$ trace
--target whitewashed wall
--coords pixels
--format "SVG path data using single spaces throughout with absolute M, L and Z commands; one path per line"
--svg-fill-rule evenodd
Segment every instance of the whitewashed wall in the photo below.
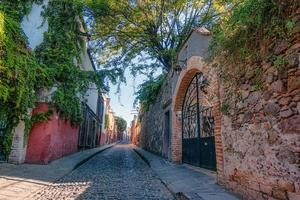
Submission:
M 95 113 L 97 113 L 98 95 L 98 91 L 95 84 L 91 84 L 90 87 L 90 88 L 87 92 L 85 97 L 88 105 L 94 112 Z M 81 65 L 83 70 L 90 71 L 94 71 L 91 60 L 87 52 L 87 48 L 85 47 L 84 46 L 84 51 L 82 51 L 81 56 Z

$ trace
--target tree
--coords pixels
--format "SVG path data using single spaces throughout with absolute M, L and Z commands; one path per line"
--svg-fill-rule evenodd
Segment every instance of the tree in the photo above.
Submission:
M 165 75 L 161 75 L 153 79 L 146 81 L 140 85 L 137 92 L 135 93 L 136 97 L 134 104 L 137 104 L 138 102 L 142 105 L 142 109 L 146 111 L 148 111 L 151 105 L 154 103 L 165 80 Z
M 213 16 L 212 7 L 212 0 L 134 0 L 130 1 L 126 0 L 85 0 L 88 7 L 85 13 L 87 16 L 87 21 L 90 21 L 91 33 L 95 50 L 95 54 L 99 57 L 98 62 L 106 67 L 117 67 L 124 68 L 131 66 L 132 72 L 139 72 L 152 71 L 160 67 L 165 71 L 169 71 L 175 59 L 176 53 L 178 49 L 193 27 L 207 25 L 207 20 Z
M 127 126 L 127 124 L 126 120 L 125 120 L 121 117 L 115 117 L 116 125 L 117 125 L 118 133 L 122 133 L 126 130 Z

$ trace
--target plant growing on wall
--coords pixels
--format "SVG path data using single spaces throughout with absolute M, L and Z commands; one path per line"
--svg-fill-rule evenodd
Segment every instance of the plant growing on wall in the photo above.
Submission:
M 237 73 L 232 73 L 232 70 L 238 70 L 243 74 L 245 71 L 245 66 L 251 62 L 257 65 L 263 61 L 263 60 L 272 61 L 274 65 L 282 67 L 287 62 L 277 57 L 274 59 L 273 51 L 274 43 L 283 40 L 288 41 L 297 31 L 296 25 L 292 18 L 294 9 L 300 6 L 299 1 L 289 0 L 290 1 L 272 0 L 253 0 L 235 1 L 229 0 L 223 2 L 222 6 L 228 8 L 227 12 L 223 12 L 223 18 L 214 25 L 212 30 L 213 34 L 211 44 L 210 51 L 212 58 L 222 55 L 223 59 L 222 62 L 235 64 L 236 68 L 231 70 L 229 69 L 224 70 L 228 75 Z M 265 51 L 261 51 L 261 46 L 266 46 Z M 222 66 L 226 66 L 226 64 L 222 64 Z M 258 70 L 252 68 L 253 71 Z
M 12 141 L 12 131 L 17 125 L 20 120 L 27 120 L 29 117 L 28 113 L 30 108 L 33 108 L 36 97 L 35 88 L 37 87 L 38 77 L 42 76 L 44 70 L 39 66 L 32 53 L 27 49 L 26 42 L 23 36 L 20 26 L 20 21 L 23 15 L 27 13 L 31 5 L 32 1 L 2 1 L 0 4 L 0 121 L 5 125 L 6 132 L 4 140 L 2 143 L 3 148 L 2 150 L 5 155 L 9 154 Z
M 52 98 L 53 106 L 63 118 L 70 121 L 75 125 L 82 121 L 83 115 L 82 101 L 84 101 L 85 93 L 92 83 L 96 85 L 99 90 L 103 92 L 108 90 L 107 81 L 117 82 L 117 78 L 120 73 L 119 71 L 105 69 L 94 72 L 82 71 L 80 68 L 81 63 L 80 56 L 84 43 L 81 30 L 83 5 L 82 1 L 70 0 L 51 0 L 43 13 L 44 18 L 48 21 L 49 29 L 45 34 L 44 41 L 33 53 L 28 49 L 25 38 L 20 28 L 20 22 L 23 16 L 29 11 L 33 1 L 20 1 L 22 0 L 13 1 L 3 0 L 0 5 L 0 109 L 0 120 L 6 123 L 6 137 L 3 143 L 5 155 L 9 155 L 12 139 L 12 131 L 22 119 L 26 124 L 26 130 L 29 131 L 32 124 L 38 120 L 46 120 L 51 112 L 42 113 L 31 118 L 30 112 L 30 108 L 34 108 L 37 98 L 37 91 L 46 88 L 56 88 Z
M 162 74 L 156 78 L 152 78 L 149 80 L 145 82 L 140 85 L 138 91 L 134 94 L 136 95 L 135 104 L 138 102 L 142 105 L 142 108 L 146 111 L 148 111 L 150 107 L 150 105 L 154 103 L 156 99 L 165 80 L 165 74 Z
M 222 17 L 214 25 L 212 31 L 212 38 L 210 48 L 210 53 L 212 60 L 217 61 L 217 66 L 219 73 L 227 88 L 227 103 L 233 101 L 238 101 L 239 97 L 237 91 L 240 84 L 247 82 L 250 86 L 252 90 L 262 90 L 266 87 L 263 83 L 263 63 L 269 63 L 277 70 L 286 70 L 287 60 L 281 55 L 275 54 L 276 45 L 281 42 L 285 42 L 288 48 L 300 30 L 294 19 L 295 10 L 299 9 L 300 2 L 293 0 L 284 1 L 280 0 L 245 0 L 241 1 L 230 0 L 226 1 L 220 1 L 219 4 L 223 9 Z M 232 102 L 232 105 L 236 104 Z

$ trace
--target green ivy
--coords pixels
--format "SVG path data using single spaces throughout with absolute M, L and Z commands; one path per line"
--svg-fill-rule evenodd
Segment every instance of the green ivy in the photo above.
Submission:
M 27 13 L 30 7 L 29 5 L 32 1 L 17 0 L 15 1 L 2 1 L 0 5 L 0 114 L 0 120 L 6 124 L 6 134 L 2 146 L 2 150 L 5 155 L 9 155 L 12 141 L 12 132 L 20 120 L 26 119 L 28 116 L 29 109 L 34 107 L 34 103 L 36 99 L 35 87 L 36 87 L 37 78 L 43 70 L 40 68 L 33 55 L 28 48 L 20 27 L 20 21 L 23 15 Z
M 81 1 L 73 0 L 51 0 L 45 10 L 43 14 L 49 25 L 49 29 L 45 35 L 43 43 L 36 48 L 36 57 L 41 65 L 45 66 L 47 75 L 47 82 L 45 86 L 57 88 L 52 97 L 55 106 L 59 112 L 61 117 L 71 120 L 72 124 L 76 125 L 83 120 L 83 112 L 82 101 L 87 91 L 92 85 L 93 82 L 100 91 L 107 91 L 106 78 L 109 78 L 112 82 L 116 82 L 116 76 L 121 75 L 121 72 L 117 70 L 103 70 L 88 72 L 90 71 L 85 71 L 80 68 L 82 64 L 80 55 L 84 46 L 85 41 L 83 39 L 84 23 L 81 15 L 83 8 Z
M 145 82 L 140 85 L 138 91 L 134 94 L 136 95 L 135 104 L 138 102 L 142 105 L 142 108 L 146 111 L 148 111 L 150 107 L 155 101 L 165 80 L 166 75 L 164 73 L 156 78 L 151 79 Z
M 287 39 L 291 34 L 295 27 L 295 22 L 290 18 L 293 14 L 293 8 L 297 8 L 297 1 L 289 0 L 285 2 L 278 0 L 244 0 L 238 2 L 230 12 L 228 12 L 228 16 L 224 18 L 213 26 L 213 35 L 211 45 L 211 56 L 213 57 L 224 52 L 231 57 L 235 57 L 238 59 L 250 58 L 255 60 L 265 56 L 259 52 L 259 45 L 263 42 L 274 39 Z
M 30 10 L 33 2 L 42 2 L 39 0 L 5 0 L 0 2 L 0 109 L 0 120 L 6 123 L 7 134 L 2 145 L 4 154 L 9 155 L 12 142 L 12 131 L 22 119 L 26 124 L 25 138 L 27 138 L 32 125 L 41 120 L 47 120 L 53 110 L 33 116 L 30 115 L 30 110 L 34 107 L 38 100 L 36 91 L 54 88 L 56 89 L 52 97 L 53 106 L 65 120 L 70 120 L 74 126 L 81 122 L 83 118 L 83 110 L 82 103 L 87 90 L 95 84 L 100 92 L 104 92 L 108 90 L 107 81 L 109 80 L 115 83 L 122 72 L 118 70 L 83 71 L 80 67 L 82 64 L 80 58 L 82 52 L 84 43 L 82 30 L 84 26 L 81 13 L 83 9 L 82 1 L 76 0 L 50 0 L 48 6 L 45 7 L 43 15 L 49 26 L 48 30 L 44 35 L 44 40 L 42 44 L 38 46 L 33 54 L 27 47 L 27 43 L 24 35 L 20 27 L 20 22 L 23 16 L 27 14 Z

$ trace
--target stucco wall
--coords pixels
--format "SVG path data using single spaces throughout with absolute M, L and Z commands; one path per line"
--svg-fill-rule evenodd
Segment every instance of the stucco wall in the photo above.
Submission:
M 66 121 L 58 117 L 58 113 L 55 112 L 49 119 L 48 121 L 37 123 L 33 126 L 30 134 L 28 140 L 28 145 L 25 162 L 28 163 L 42 164 L 46 164 L 53 160 L 72 153 L 76 152 L 78 148 L 78 140 L 79 126 L 75 127 L 72 127 L 69 121 Z M 44 103 L 41 103 L 34 109 L 33 114 L 42 112 L 46 112 L 48 109 L 48 104 Z
M 92 109 L 95 114 L 97 114 L 98 94 L 99 96 L 97 88 L 95 84 L 91 84 L 88 91 L 87 92 L 85 98 L 87 102 L 87 105 Z M 83 51 L 82 52 L 80 57 L 81 59 L 80 64 L 83 70 L 88 71 L 94 71 L 94 70 L 91 59 L 87 51 L 87 45 L 86 43 L 83 49 L 85 50 Z

